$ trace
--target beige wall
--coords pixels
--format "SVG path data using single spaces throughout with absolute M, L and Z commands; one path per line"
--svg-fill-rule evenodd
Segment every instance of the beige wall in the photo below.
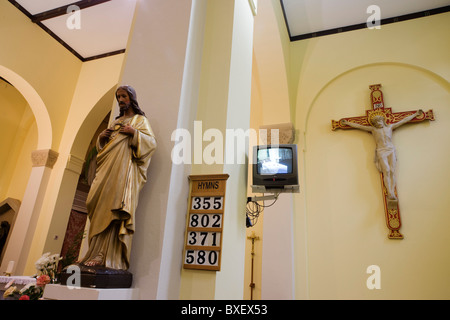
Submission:
M 7 160 L 1 160 L 9 171 L 1 190 L 2 197 L 14 197 L 22 201 L 22 211 L 17 214 L 27 218 L 27 223 L 17 224 L 11 236 L 15 240 L 10 243 L 4 259 L 16 260 L 16 273 L 34 274 L 34 263 L 46 249 L 55 252 L 59 252 L 66 228 L 68 214 L 77 180 L 75 172 L 73 179 L 64 179 L 66 167 L 73 170 L 75 156 L 78 160 L 76 166 L 81 167 L 86 148 L 96 128 L 111 108 L 112 96 L 100 103 L 103 96 L 117 84 L 123 60 L 123 54 L 94 61 L 83 63 L 11 4 L 5 1 L 0 4 L 0 9 L 3 17 L 0 22 L 0 33 L 9 49 L 0 51 L 0 75 L 12 84 L 23 98 L 17 98 L 13 106 L 19 114 L 11 113 L 11 104 L 0 104 L 0 111 L 10 119 L 12 126 L 1 143 L 2 148 L 11 150 L 7 153 Z M 54 168 L 31 168 L 31 152 L 37 149 L 53 149 L 59 156 Z M 78 134 L 83 124 L 84 128 L 82 134 Z M 67 202 L 64 207 L 61 197 Z M 6 99 L 7 95 L 2 94 L 2 99 Z M 28 105 L 24 110 L 23 101 Z
M 38 149 L 58 148 L 67 113 L 81 66 L 81 62 L 63 47 L 36 25 L 9 2 L 1 2 L 0 7 L 2 17 L 0 24 L 0 31 L 3 41 L 8 44 L 7 49 L 0 52 L 0 74 L 14 86 L 24 98 L 32 112 L 36 125 L 18 128 L 9 135 L 16 137 L 24 136 L 32 139 L 19 141 L 13 147 L 12 155 L 20 150 L 18 155 L 11 161 L 16 161 L 15 171 L 8 184 L 6 196 L 13 196 L 18 197 L 22 204 L 18 214 L 18 222 L 23 220 L 19 216 L 27 217 L 25 223 L 16 223 L 14 229 L 11 233 L 8 247 L 5 253 L 4 261 L 15 260 L 18 272 L 22 274 L 27 254 L 21 255 L 22 249 L 27 246 L 24 242 L 25 235 L 33 235 L 39 208 L 42 203 L 42 199 L 35 199 L 35 195 L 44 196 L 43 190 L 39 190 L 41 183 L 44 189 L 52 170 L 31 169 L 31 151 Z M 2 139 L 2 145 L 8 142 Z M 27 244 L 32 241 L 28 238 Z
M 255 18 L 254 47 L 253 73 L 252 78 L 251 128 L 257 130 L 264 125 L 282 124 L 292 122 L 290 112 L 289 81 L 289 42 L 279 1 L 258 1 L 258 12 Z M 293 261 L 292 248 L 293 244 L 292 235 L 292 195 L 282 194 L 274 207 L 265 208 L 258 219 L 257 224 L 246 230 L 245 276 L 243 290 L 245 299 L 251 299 L 251 291 L 249 286 L 251 282 L 251 241 L 248 237 L 254 234 L 260 239 L 255 241 L 253 280 L 255 286 L 252 299 L 291 299 L 293 295 Z M 252 167 L 248 166 L 249 180 L 248 196 L 261 196 L 261 194 L 252 194 L 250 186 L 252 179 Z M 269 205 L 274 201 L 270 200 L 259 204 Z M 259 141 L 254 140 L 250 142 L 251 146 L 256 145 Z M 251 157 L 253 150 L 248 150 Z
M 450 240 L 448 233 L 450 203 L 448 199 L 450 170 L 446 163 L 450 153 L 449 142 L 449 67 L 447 55 L 450 49 L 446 34 L 449 18 L 448 13 L 385 26 L 380 30 L 363 30 L 298 42 L 291 44 L 291 62 L 298 75 L 298 86 L 296 106 L 296 124 L 301 136 L 299 142 L 301 172 L 304 192 L 295 199 L 295 222 L 296 243 L 301 244 L 306 239 L 307 251 L 300 244 L 296 246 L 297 298 L 328 299 L 437 299 L 450 297 L 448 266 L 450 262 L 450 256 L 446 247 Z M 364 115 L 364 111 L 370 107 L 368 85 L 382 83 L 386 106 L 398 111 L 434 109 L 436 121 L 405 126 L 395 131 L 394 136 L 398 159 L 398 194 L 404 240 L 388 240 L 381 193 L 380 178 L 373 162 L 375 144 L 370 135 L 355 131 L 331 131 L 330 121 L 350 116 Z M 366 287 L 367 269 L 371 264 L 381 267 L 381 290 L 370 290 Z
M 175 250 L 176 256 L 172 251 L 172 246 L 181 245 L 175 240 L 181 239 L 184 230 L 165 228 L 166 221 L 173 219 L 177 225 L 180 216 L 184 223 L 185 202 L 178 192 L 171 193 L 172 170 L 171 153 L 172 144 L 171 137 L 173 130 L 177 127 L 182 85 L 191 7 L 191 1 L 163 0 L 137 2 L 134 28 L 129 44 L 120 83 L 133 86 L 136 90 L 140 107 L 146 113 L 156 137 L 158 145 L 148 170 L 148 180 L 141 192 L 139 203 L 136 213 L 136 231 L 133 240 L 130 270 L 133 274 L 135 287 L 139 288 L 139 294 L 142 299 L 155 299 L 159 296 L 175 299 L 179 291 L 179 280 L 181 257 L 181 250 Z M 174 182 L 182 189 L 188 182 L 186 177 L 182 172 Z M 168 272 L 168 276 L 159 276 Z
M 69 109 L 80 70 L 82 62 L 50 36 L 37 25 L 31 22 L 29 18 L 22 13 L 9 2 L 5 1 L 0 4 L 0 9 L 3 15 L 0 24 L 0 31 L 3 41 L 8 44 L 7 49 L 0 52 L 0 66 L 13 71 L 22 80 L 32 87 L 45 105 L 45 111 L 43 106 L 38 107 L 32 101 L 28 101 L 36 117 L 43 117 L 42 112 L 52 121 L 50 127 L 45 123 L 38 122 L 38 126 L 46 126 L 49 128 L 39 128 L 40 135 L 48 137 L 48 129 L 53 137 L 50 141 L 41 141 L 42 148 L 58 148 L 65 123 L 67 113 Z M 5 78 L 21 91 L 22 85 L 17 80 Z M 26 92 L 21 92 L 27 100 Z
M 2 125 L 0 128 L 0 134 L 2 137 L 2 151 L 0 155 L 0 199 L 4 200 L 8 197 L 19 199 L 23 198 L 24 189 L 26 185 L 26 181 L 31 169 L 31 151 L 36 149 L 37 141 L 35 120 L 32 112 L 28 104 L 20 92 L 11 85 L 2 81 L 0 83 L 0 112 L 2 115 Z M 10 185 L 13 180 L 14 184 Z
M 449 13 L 384 26 L 379 30 L 361 30 L 285 44 L 286 33 L 280 25 L 270 24 L 270 15 L 264 20 L 259 20 L 266 10 L 280 10 L 274 2 L 272 8 L 261 1 L 255 27 L 255 50 L 252 97 L 252 127 L 280 122 L 279 118 L 294 122 L 298 147 L 301 191 L 293 197 L 293 213 L 295 299 L 409 299 L 450 298 L 448 269 L 450 257 L 446 249 L 450 239 L 445 230 L 449 223 L 450 203 L 445 195 L 450 191 L 450 170 L 446 164 L 450 152 L 448 125 L 450 78 L 448 55 L 450 44 L 445 33 L 448 28 Z M 386 106 L 398 111 L 434 109 L 436 121 L 403 126 L 393 134 L 398 158 L 397 173 L 403 240 L 388 240 L 379 175 L 373 162 L 375 146 L 371 135 L 356 131 L 331 131 L 331 121 L 350 116 L 364 115 L 366 109 L 370 108 L 369 85 L 381 82 Z M 289 207 L 289 203 L 283 202 L 261 216 L 257 226 L 248 230 L 247 235 L 254 231 L 263 236 L 257 244 L 255 257 L 256 299 L 263 297 L 280 298 L 289 297 L 291 284 L 284 274 L 269 271 L 275 263 L 267 265 L 264 256 L 265 252 L 289 250 L 291 240 L 285 237 L 284 244 L 277 241 L 267 241 L 274 230 L 290 231 L 285 220 L 278 222 L 274 216 Z M 381 272 L 381 290 L 369 290 L 365 284 L 370 275 L 366 271 L 370 265 L 379 265 Z M 249 298 L 250 260 L 250 240 L 247 240 L 245 298 Z M 282 117 L 286 101 L 286 89 L 281 87 L 287 81 L 290 110 L 290 117 Z M 292 264 L 288 254 L 279 262 L 284 269 Z M 272 39 L 271 46 L 265 46 L 260 37 Z M 278 108 L 266 106 L 277 99 L 281 103 Z M 271 90 L 270 82 L 277 83 L 278 90 Z M 279 61 L 283 61 L 287 67 L 285 73 Z M 278 60 L 268 68 L 269 60 Z M 261 27 L 257 21 L 265 21 Z

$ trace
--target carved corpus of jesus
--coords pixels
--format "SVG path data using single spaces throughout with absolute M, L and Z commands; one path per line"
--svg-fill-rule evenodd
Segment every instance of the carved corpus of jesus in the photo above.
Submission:
M 414 111 L 405 111 L 393 113 L 391 108 L 384 108 L 383 94 L 381 90 L 381 83 L 368 86 L 371 90 L 370 98 L 372 107 L 372 110 L 366 110 L 366 115 L 362 116 L 343 118 L 338 121 L 332 120 L 331 123 L 333 131 L 337 129 L 359 129 L 371 133 L 376 144 L 375 155 L 374 161 L 382 179 L 383 198 L 387 225 L 390 231 L 388 239 L 404 239 L 399 230 L 401 226 L 400 211 L 396 192 L 396 152 L 392 140 L 393 130 L 407 123 L 417 123 L 426 120 L 435 121 L 432 109 L 424 113 L 422 110 Z
M 369 132 L 373 135 L 376 145 L 374 160 L 377 168 L 383 175 L 384 183 L 386 187 L 389 200 L 396 200 L 397 198 L 395 194 L 396 186 L 396 177 L 395 173 L 396 165 L 396 151 L 392 139 L 393 130 L 410 121 L 416 117 L 423 114 L 423 110 L 418 110 L 417 112 L 393 124 L 387 124 L 385 116 L 383 112 L 374 112 L 370 115 L 368 120 L 370 124 L 370 126 L 361 125 L 344 119 L 340 121 L 343 125 L 347 125 L 357 129 Z

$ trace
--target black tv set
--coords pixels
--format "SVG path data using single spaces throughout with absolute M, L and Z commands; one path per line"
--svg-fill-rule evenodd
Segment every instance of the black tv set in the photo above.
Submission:
M 253 147 L 253 171 L 252 176 L 253 180 L 252 189 L 253 193 L 274 193 L 285 192 L 294 193 L 299 192 L 297 156 L 297 145 L 293 144 L 281 144 L 279 145 L 258 145 Z

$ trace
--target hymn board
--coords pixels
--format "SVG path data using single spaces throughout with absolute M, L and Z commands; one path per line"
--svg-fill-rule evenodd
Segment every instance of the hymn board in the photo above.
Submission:
M 193 175 L 189 176 L 190 184 L 190 193 L 186 227 L 184 257 L 184 269 L 190 269 L 220 271 L 221 261 L 222 241 L 225 199 L 226 182 L 229 176 L 228 174 L 218 174 L 214 175 Z

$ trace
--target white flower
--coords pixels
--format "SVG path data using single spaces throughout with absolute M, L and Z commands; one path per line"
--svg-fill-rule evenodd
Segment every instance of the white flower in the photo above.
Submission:
M 36 268 L 40 270 L 41 269 L 47 264 L 49 259 L 50 253 L 50 252 L 43 254 L 35 263 Z
M 19 292 L 21 294 L 22 294 L 28 289 L 33 286 L 35 286 L 35 284 L 33 283 L 29 283 L 25 285 Z
M 52 258 L 49 251 L 48 253 L 44 253 L 35 263 L 35 266 L 37 270 L 41 271 L 47 268 L 48 268 L 49 264 L 52 263 Z
M 49 274 L 55 271 L 58 263 L 61 258 L 59 254 L 55 254 L 51 255 L 51 254 L 52 253 L 48 252 L 44 254 L 35 262 L 35 267 L 39 272 L 37 273 L 45 274 Z

